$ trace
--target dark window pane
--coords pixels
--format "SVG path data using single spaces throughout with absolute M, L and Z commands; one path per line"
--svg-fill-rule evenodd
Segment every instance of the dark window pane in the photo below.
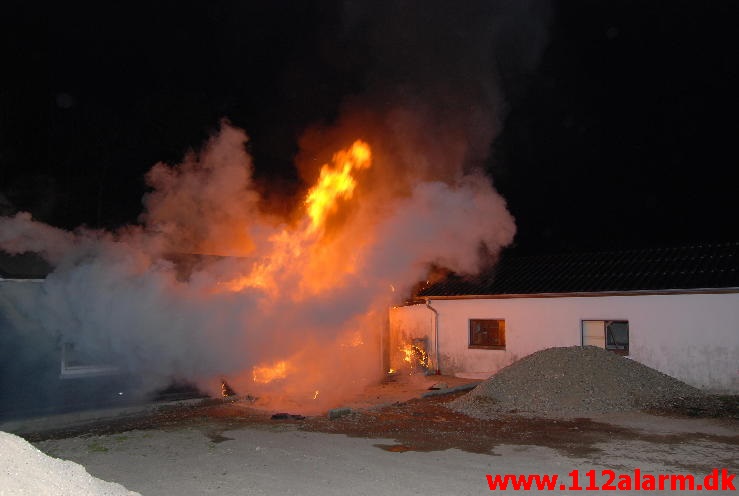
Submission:
M 619 350 L 628 352 L 629 346 L 629 332 L 628 321 L 606 321 L 606 348 L 612 350 Z
M 470 346 L 493 347 L 505 348 L 505 323 L 503 320 L 489 319 L 470 319 L 470 335 L 469 342 Z

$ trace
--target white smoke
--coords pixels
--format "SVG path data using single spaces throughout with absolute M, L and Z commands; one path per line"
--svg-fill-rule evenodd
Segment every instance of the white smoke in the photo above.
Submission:
M 223 375 L 243 394 L 259 388 L 251 378 L 252 367 L 287 359 L 291 369 L 286 379 L 264 388 L 302 402 L 320 389 L 323 409 L 341 400 L 343 394 L 377 378 L 381 374 L 378 341 L 389 305 L 401 301 L 433 265 L 464 273 L 475 273 L 483 262 L 481 252 L 494 256 L 514 239 L 515 223 L 504 202 L 480 168 L 500 124 L 502 98 L 496 86 L 491 51 L 501 26 L 486 22 L 497 14 L 478 3 L 482 10 L 461 14 L 461 20 L 475 18 L 467 38 L 450 31 L 442 33 L 454 43 L 434 41 L 446 19 L 442 12 L 432 15 L 432 22 L 418 30 L 422 41 L 440 50 L 425 50 L 426 57 L 404 65 L 392 37 L 383 32 L 374 37 L 380 63 L 371 73 L 371 90 L 347 103 L 335 126 L 311 128 L 304 134 L 296 164 L 309 185 L 331 153 L 363 138 L 373 148 L 373 167 L 360 173 L 355 198 L 342 203 L 317 244 L 303 242 L 299 235 L 304 217 L 302 198 L 293 199 L 296 213 L 288 219 L 278 219 L 260 212 L 260 196 L 252 182 L 252 161 L 245 148 L 246 133 L 225 121 L 199 153 L 189 153 L 179 165 L 156 164 L 145 177 L 152 191 L 145 196 L 140 223 L 112 232 L 81 230 L 67 232 L 33 221 L 28 213 L 0 219 L 0 248 L 11 253 L 39 252 L 56 267 L 24 313 L 45 336 L 58 336 L 145 378 L 148 389 L 162 386 L 175 377 L 214 387 Z M 256 264 L 268 262 L 278 267 L 270 273 L 276 289 L 247 287 L 232 291 L 222 290 L 222 284 L 251 272 Z M 399 22 L 393 36 L 406 36 L 405 24 Z M 392 65 L 387 81 L 372 79 Z M 452 75 L 445 79 L 434 76 L 439 66 Z M 472 40 L 474 50 L 455 57 Z M 314 281 L 326 281 L 319 291 L 312 286 Z M 220 256 L 192 258 L 191 254 Z
M 424 277 L 429 264 L 440 264 L 457 271 L 475 272 L 481 243 L 494 252 L 511 241 L 515 228 L 504 202 L 482 175 L 468 175 L 451 184 L 436 181 L 416 183 L 408 193 L 389 196 L 382 188 L 365 191 L 320 246 L 303 245 L 302 250 L 315 250 L 313 262 L 302 262 L 302 255 L 277 269 L 273 275 L 279 294 L 251 286 L 238 291 L 217 291 L 219 282 L 250 271 L 256 261 L 280 257 L 279 233 L 298 236 L 299 231 L 286 222 L 274 226 L 274 219 L 262 218 L 256 207 L 258 196 L 250 185 L 250 161 L 244 150 L 245 134 L 224 122 L 221 133 L 210 140 L 199 155 L 190 154 L 178 167 L 156 165 L 147 178 L 156 189 L 145 198 L 144 226 L 132 226 L 113 233 L 94 231 L 65 232 L 33 221 L 27 213 L 0 219 L 1 248 L 14 252 L 35 251 L 46 255 L 58 267 L 44 282 L 39 300 L 33 302 L 36 323 L 49 335 L 59 335 L 95 356 L 100 356 L 146 378 L 149 387 L 163 386 L 170 378 L 184 378 L 207 383 L 222 375 L 235 377 L 234 382 L 243 388 L 256 387 L 249 382 L 252 366 L 290 358 L 299 370 L 297 383 L 304 389 L 341 392 L 340 382 L 367 382 L 379 376 L 379 350 L 372 344 L 360 359 L 342 357 L 344 343 L 356 332 L 360 340 L 374 343 L 383 326 L 384 310 L 392 301 L 391 285 L 407 288 Z M 320 291 L 299 289 L 312 280 L 311 271 L 332 273 L 331 260 L 341 256 L 352 256 L 352 269 L 341 273 Z M 185 254 L 201 252 L 224 255 L 236 252 L 249 257 L 224 257 L 196 267 L 184 279 L 171 253 Z M 331 254 L 327 260 L 319 251 Z M 377 169 L 390 164 L 377 163 Z

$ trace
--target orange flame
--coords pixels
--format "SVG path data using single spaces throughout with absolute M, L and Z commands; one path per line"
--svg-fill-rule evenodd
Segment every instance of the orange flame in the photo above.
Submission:
M 316 184 L 308 191 L 305 200 L 305 220 L 301 227 L 296 229 L 285 229 L 269 238 L 271 248 L 268 254 L 252 264 L 249 272 L 227 281 L 220 281 L 214 291 L 225 291 L 238 292 L 248 288 L 260 289 L 271 298 L 278 296 L 280 291 L 279 276 L 286 273 L 299 274 L 301 278 L 299 286 L 293 297 L 302 291 L 316 293 L 331 287 L 345 275 L 355 271 L 355 259 L 341 252 L 342 247 L 335 247 L 333 252 L 329 246 L 318 245 L 326 242 L 316 237 L 325 227 L 327 219 L 339 210 L 339 201 L 351 199 L 358 184 L 352 172 L 370 167 L 372 154 L 369 144 L 357 139 L 349 149 L 338 152 L 333 156 L 333 165 L 323 164 Z M 328 262 L 332 266 L 331 272 L 324 270 Z
M 337 210 L 337 199 L 350 199 L 353 195 L 357 183 L 352 174 L 353 171 L 368 168 L 371 163 L 371 153 L 369 145 L 361 140 L 356 140 L 349 150 L 337 152 L 333 158 L 333 168 L 327 164 L 322 166 L 317 183 L 309 190 L 305 202 L 307 206 L 307 213 L 310 218 L 309 232 L 317 232 L 325 223 L 326 218 Z
M 270 366 L 254 366 L 252 373 L 253 381 L 258 383 L 265 384 L 269 383 L 275 380 L 287 378 L 288 372 L 288 365 L 286 361 L 280 361 Z

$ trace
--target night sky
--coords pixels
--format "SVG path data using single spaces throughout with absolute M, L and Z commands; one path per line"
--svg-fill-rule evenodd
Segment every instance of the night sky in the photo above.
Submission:
M 456 39 L 465 40 L 465 2 L 234 1 L 184 1 L 59 3 L 46 7 L 30 2 L 12 2 L 3 7 L 1 26 L 3 68 L 0 89 L 0 213 L 28 210 L 38 219 L 68 229 L 79 225 L 112 228 L 136 221 L 145 189 L 143 174 L 158 161 L 177 163 L 188 149 L 200 145 L 225 117 L 248 133 L 258 183 L 297 193 L 305 187 L 292 165 L 300 136 L 310 125 L 334 123 L 344 102 L 382 84 L 401 84 L 407 79 L 459 78 L 443 53 L 431 71 L 413 66 L 419 52 L 431 58 L 436 47 L 419 46 L 429 37 L 414 38 L 414 28 L 452 32 Z M 518 221 L 517 247 L 522 253 L 652 246 L 739 239 L 739 187 L 732 177 L 737 165 L 739 62 L 739 1 L 543 1 L 527 15 L 514 0 L 487 3 L 501 12 L 516 11 L 500 36 L 490 59 L 504 103 L 499 112 L 501 127 L 484 165 Z M 389 17 L 403 10 L 408 30 L 398 37 L 397 20 Z M 387 53 L 397 54 L 392 62 L 405 70 L 388 70 Z M 379 50 L 378 39 L 388 40 Z

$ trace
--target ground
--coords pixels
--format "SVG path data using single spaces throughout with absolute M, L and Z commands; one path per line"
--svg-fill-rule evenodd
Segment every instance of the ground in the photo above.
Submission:
M 697 481 L 716 467 L 739 473 L 739 424 L 734 403 L 728 402 L 726 411 L 696 416 L 693 410 L 665 412 L 630 412 L 571 420 L 529 419 L 514 415 L 491 420 L 474 419 L 449 410 L 443 405 L 463 392 L 420 398 L 434 381 L 456 386 L 466 381 L 445 377 L 425 377 L 373 387 L 348 403 L 353 413 L 331 420 L 326 415 L 301 417 L 300 412 L 289 412 L 288 418 L 272 419 L 273 412 L 258 411 L 244 398 L 187 402 L 144 412 L 128 412 L 113 418 L 47 419 L 9 425 L 48 454 L 82 463 L 95 477 L 120 483 L 144 495 L 349 494 L 479 494 L 489 492 L 486 474 L 559 474 L 566 487 L 559 494 L 578 494 L 566 488 L 571 484 L 570 471 L 579 470 L 580 486 L 588 486 L 587 471 L 596 470 L 599 486 L 606 482 L 600 471 L 612 469 L 617 474 L 631 474 L 637 468 L 643 473 L 694 474 Z M 618 494 L 645 494 L 633 489 Z M 737 491 L 711 491 L 715 494 L 731 494 Z

